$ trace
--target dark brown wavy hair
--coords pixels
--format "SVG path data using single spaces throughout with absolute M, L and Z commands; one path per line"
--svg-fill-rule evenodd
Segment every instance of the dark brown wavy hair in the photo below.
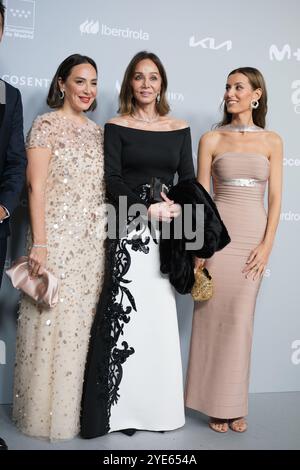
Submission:
M 2 21 L 2 30 L 4 30 L 5 18 L 5 7 L 2 1 L 3 0 L 0 0 L 0 14 Z
M 64 101 L 60 96 L 61 94 L 59 86 L 59 79 L 65 82 L 71 73 L 73 67 L 83 64 L 90 64 L 95 70 L 98 75 L 97 66 L 93 59 L 89 57 L 78 54 L 72 54 L 63 61 L 59 66 L 52 80 L 47 98 L 47 103 L 50 108 L 57 109 L 62 108 Z M 88 109 L 84 112 L 93 111 L 96 109 L 97 105 L 96 98 Z
M 167 85 L 167 77 L 165 69 L 160 59 L 154 53 L 145 51 L 141 51 L 136 54 L 132 59 L 126 69 L 122 83 L 119 98 L 119 106 L 118 113 L 122 115 L 127 115 L 133 113 L 135 108 L 135 100 L 132 92 L 131 81 L 134 75 L 137 64 L 141 61 L 146 59 L 150 59 L 157 67 L 159 71 L 162 81 L 161 86 L 160 97 L 160 101 L 156 103 L 156 109 L 159 115 L 163 116 L 169 113 L 170 107 L 167 101 L 166 95 Z
M 267 105 L 267 91 L 265 81 L 263 76 L 259 70 L 255 68 L 249 67 L 241 67 L 231 71 L 228 76 L 238 73 L 245 75 L 248 79 L 250 83 L 253 90 L 259 88 L 262 90 L 262 94 L 259 100 L 259 105 L 257 109 L 252 109 L 252 116 L 254 124 L 260 127 L 265 128 L 266 123 Z M 223 117 L 222 121 L 217 124 L 216 127 L 219 127 L 230 123 L 232 119 L 232 114 L 227 111 L 226 103 L 223 103 Z

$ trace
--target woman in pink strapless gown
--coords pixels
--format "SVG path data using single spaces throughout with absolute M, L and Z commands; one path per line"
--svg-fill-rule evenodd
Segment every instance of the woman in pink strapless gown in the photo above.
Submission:
M 195 303 L 189 363 L 186 388 L 186 406 L 210 415 L 209 427 L 218 432 L 226 432 L 229 428 L 242 433 L 247 427 L 249 373 L 255 303 L 261 281 L 271 250 L 280 215 L 282 168 L 282 144 L 279 135 L 264 129 L 267 106 L 267 95 L 264 79 L 258 70 L 247 67 L 234 70 L 228 76 L 224 98 L 224 119 L 215 130 L 204 134 L 199 142 L 198 180 L 209 192 L 211 176 L 213 181 L 214 199 L 231 238 L 231 243 L 204 263 L 213 277 L 214 295 L 209 301 Z M 268 213 L 264 207 L 264 194 L 268 181 Z M 196 268 L 205 260 L 196 259 Z

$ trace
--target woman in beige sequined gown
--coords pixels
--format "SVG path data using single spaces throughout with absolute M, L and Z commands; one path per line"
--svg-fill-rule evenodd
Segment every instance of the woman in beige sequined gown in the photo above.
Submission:
M 95 63 L 91 59 L 76 54 L 65 60 L 60 66 L 49 91 L 48 105 L 59 110 L 41 115 L 35 120 L 27 138 L 29 199 L 31 220 L 30 241 L 30 264 L 33 275 L 40 273 L 44 265 L 60 280 L 59 303 L 51 309 L 40 306 L 26 296 L 22 298 L 18 322 L 13 414 L 13 418 L 20 430 L 28 435 L 52 439 L 70 439 L 79 432 L 79 419 L 84 369 L 91 326 L 102 283 L 104 264 L 104 249 L 103 245 L 105 224 L 104 208 L 103 155 L 103 136 L 102 129 L 84 116 L 83 112 L 94 108 L 97 85 L 97 71 Z
M 217 432 L 225 432 L 230 428 L 238 433 L 247 430 L 248 395 L 250 360 L 254 314 L 256 298 L 272 246 L 280 214 L 282 167 L 282 146 L 280 136 L 264 129 L 267 101 L 264 79 L 258 70 L 249 67 L 233 70 L 228 77 L 225 95 L 224 118 L 221 125 L 201 138 L 199 148 L 198 180 L 209 192 L 211 175 L 213 180 L 214 199 L 231 238 L 231 243 L 204 263 L 213 277 L 214 295 L 209 301 L 195 303 L 189 365 L 186 389 L 186 406 L 211 416 L 210 427 Z M 268 181 L 268 214 L 264 207 L 264 194 Z M 196 260 L 196 268 L 202 261 Z

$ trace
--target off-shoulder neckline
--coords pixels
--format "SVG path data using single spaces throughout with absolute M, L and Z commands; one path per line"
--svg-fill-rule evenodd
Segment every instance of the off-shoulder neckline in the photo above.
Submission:
M 109 122 L 104 125 L 106 126 L 110 125 L 111 126 L 116 126 L 120 128 L 128 129 L 141 132 L 156 133 L 169 133 L 185 131 L 191 128 L 190 127 L 190 126 L 183 128 L 179 129 L 175 129 L 167 131 L 163 130 L 163 131 L 154 130 L 150 130 L 134 128 L 120 125 L 115 123 L 109 123 Z

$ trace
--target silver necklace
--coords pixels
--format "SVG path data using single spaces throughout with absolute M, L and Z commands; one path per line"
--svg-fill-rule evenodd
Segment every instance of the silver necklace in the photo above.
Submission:
M 136 120 L 142 122 L 149 124 L 154 123 L 152 122 L 156 122 L 158 121 L 160 116 L 157 114 L 155 118 L 148 119 L 140 118 L 137 117 L 133 114 L 131 114 L 131 117 Z
M 221 130 L 244 133 L 245 132 L 257 132 L 264 131 L 264 129 L 258 126 L 254 125 L 238 125 L 236 126 L 231 124 L 227 124 L 227 125 L 222 126 L 218 129 Z

